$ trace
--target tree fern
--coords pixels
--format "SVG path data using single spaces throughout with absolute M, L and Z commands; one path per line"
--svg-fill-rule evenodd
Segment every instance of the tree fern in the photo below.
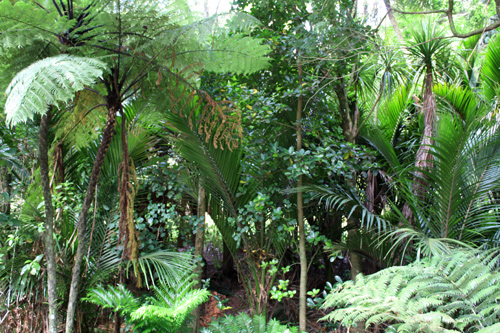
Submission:
M 323 308 L 336 308 L 322 320 L 335 321 L 349 327 L 363 323 L 367 326 L 381 324 L 392 327 L 398 332 L 488 332 L 500 319 L 500 306 L 497 301 L 500 296 L 500 273 L 497 264 L 500 257 L 497 251 L 489 251 L 482 253 L 476 251 L 464 252 L 455 251 L 454 253 L 419 262 L 406 266 L 389 268 L 367 277 L 361 275 L 355 282 L 349 281 L 341 285 L 326 298 Z
M 298 332 L 297 327 L 290 327 L 283 325 L 278 321 L 273 319 L 266 323 L 266 318 L 263 316 L 257 316 L 251 317 L 245 313 L 241 313 L 236 316 L 227 316 L 211 323 L 209 327 L 202 330 L 203 333 L 248 333 L 252 332 L 267 333 L 291 333 Z
M 54 38 L 53 32 L 57 32 L 60 29 L 64 29 L 64 23 L 60 21 L 56 11 L 49 12 L 28 2 L 21 1 L 17 1 L 13 4 L 9 1 L 0 1 L 0 52 L 13 48 L 18 48 L 32 44 L 36 40 Z M 57 30 L 53 29 L 57 26 Z
M 48 105 L 55 105 L 59 102 L 66 102 L 73 98 L 74 94 L 78 91 L 83 89 L 87 85 L 94 83 L 97 78 L 101 76 L 105 67 L 104 63 L 98 60 L 67 55 L 60 55 L 44 59 L 33 64 L 18 73 L 11 82 L 6 92 L 8 96 L 5 107 L 6 117 L 7 122 L 11 125 L 31 119 L 35 113 L 45 114 Z

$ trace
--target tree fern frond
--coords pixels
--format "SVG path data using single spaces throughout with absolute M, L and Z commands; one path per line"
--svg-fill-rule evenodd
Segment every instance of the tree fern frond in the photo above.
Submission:
M 217 73 L 230 72 L 240 74 L 246 74 L 261 70 L 268 66 L 268 60 L 265 56 L 270 52 L 269 45 L 259 44 L 254 38 L 241 34 L 235 34 L 227 36 L 221 36 L 214 41 L 211 49 L 205 62 L 205 70 L 212 71 Z
M 67 55 L 60 55 L 50 58 L 44 59 L 33 64 L 18 73 L 11 82 L 6 92 L 8 96 L 5 107 L 6 117 L 7 122 L 11 125 L 31 119 L 35 113 L 43 114 L 46 112 L 48 105 L 56 105 L 60 102 L 66 102 L 73 98 L 76 92 L 83 89 L 87 85 L 91 85 L 101 76 L 105 68 L 105 64 L 95 59 L 78 57 Z
M 361 275 L 354 284 L 351 280 L 341 285 L 325 299 L 324 308 L 336 308 L 322 320 L 336 321 L 348 326 L 363 322 L 368 326 L 372 324 L 389 324 L 395 328 L 397 332 L 446 332 L 461 332 L 474 326 L 487 327 L 496 324 L 500 318 L 500 306 L 497 301 L 500 294 L 499 278 L 500 274 L 498 268 L 488 266 L 493 261 L 497 261 L 500 257 L 497 250 L 484 253 L 476 251 L 453 251 L 451 254 L 424 260 L 407 266 L 389 268 L 367 277 Z
M 65 28 L 64 19 L 59 17 L 56 11 L 48 12 L 42 9 L 31 2 L 17 1 L 14 4 L 9 1 L 0 1 L 0 54 L 14 48 L 20 48 L 24 46 L 30 45 L 36 40 L 47 40 L 50 38 L 54 38 L 54 34 Z
M 280 322 L 272 318 L 266 325 L 266 318 L 263 316 L 257 316 L 251 317 L 245 313 L 241 313 L 236 316 L 232 316 L 230 315 L 211 322 L 209 328 L 201 330 L 204 333 L 241 333 L 245 332 L 252 333 L 297 333 L 298 329 L 295 327 L 288 327 L 279 323 Z
M 231 12 L 233 13 L 226 14 L 227 18 L 225 25 L 226 31 L 231 32 L 235 32 L 248 31 L 254 28 L 261 26 L 263 24 L 259 20 L 245 12 Z

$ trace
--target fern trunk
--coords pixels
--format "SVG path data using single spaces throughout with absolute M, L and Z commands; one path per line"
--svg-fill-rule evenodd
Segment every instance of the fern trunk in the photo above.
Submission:
M 114 129 L 115 125 L 117 108 L 114 106 L 108 107 L 106 124 L 100 145 L 98 149 L 89 181 L 86 194 L 79 217 L 77 228 L 78 244 L 72 274 L 72 278 L 68 303 L 66 322 L 66 333 L 72 333 L 74 325 L 74 320 L 76 309 L 81 266 L 85 250 L 85 241 L 87 230 L 87 222 L 88 212 L 93 201 L 94 192 L 96 187 L 104 159 L 107 152 L 114 133 Z
M 48 137 L 51 114 L 50 107 L 47 112 L 41 119 L 39 134 L 39 155 L 40 173 L 43 193 L 45 206 L 45 253 L 47 264 L 47 288 L 49 308 L 49 318 L 48 333 L 57 333 L 57 315 L 58 311 L 57 302 L 57 288 L 55 248 L 53 233 L 54 235 L 54 228 L 53 224 L 54 214 L 50 185 L 48 154 Z

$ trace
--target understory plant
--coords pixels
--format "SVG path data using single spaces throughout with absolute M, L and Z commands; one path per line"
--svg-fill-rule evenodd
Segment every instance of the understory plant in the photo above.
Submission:
M 327 296 L 323 308 L 335 309 L 322 319 L 339 323 L 347 327 L 362 326 L 383 329 L 387 332 L 498 332 L 500 328 L 500 305 L 498 301 L 500 297 L 500 270 L 498 266 L 499 255 L 498 250 L 481 252 L 474 250 L 455 250 L 449 254 L 422 260 L 406 266 L 391 267 L 369 276 L 360 275 L 355 282 L 348 281 L 340 285 Z
M 227 316 L 211 323 L 209 327 L 202 330 L 201 333 L 233 333 L 250 332 L 273 333 L 297 333 L 298 329 L 295 327 L 289 327 L 280 323 L 279 321 L 272 319 L 266 323 L 266 319 L 264 315 L 256 315 L 252 317 L 245 313 L 241 313 L 236 316 Z
M 123 316 L 127 324 L 133 325 L 134 331 L 143 333 L 150 332 L 170 332 L 185 331 L 189 322 L 189 317 L 192 310 L 207 300 L 210 294 L 206 289 L 194 289 L 193 286 L 196 280 L 186 277 L 169 285 L 159 285 L 153 288 L 154 296 L 147 297 L 145 302 L 134 296 L 131 291 L 122 285 L 106 287 L 102 286 L 89 290 L 87 296 L 84 300 L 103 307 L 111 309 Z

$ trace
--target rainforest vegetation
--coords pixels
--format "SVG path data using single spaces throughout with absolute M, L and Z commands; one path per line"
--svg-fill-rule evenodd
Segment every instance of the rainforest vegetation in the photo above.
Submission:
M 194 11 L 185 0 L 1 0 L 0 5 L 0 201 L 0 332 L 482 332 L 500 333 L 500 36 L 500 0 L 233 0 L 230 12 L 211 15 Z

